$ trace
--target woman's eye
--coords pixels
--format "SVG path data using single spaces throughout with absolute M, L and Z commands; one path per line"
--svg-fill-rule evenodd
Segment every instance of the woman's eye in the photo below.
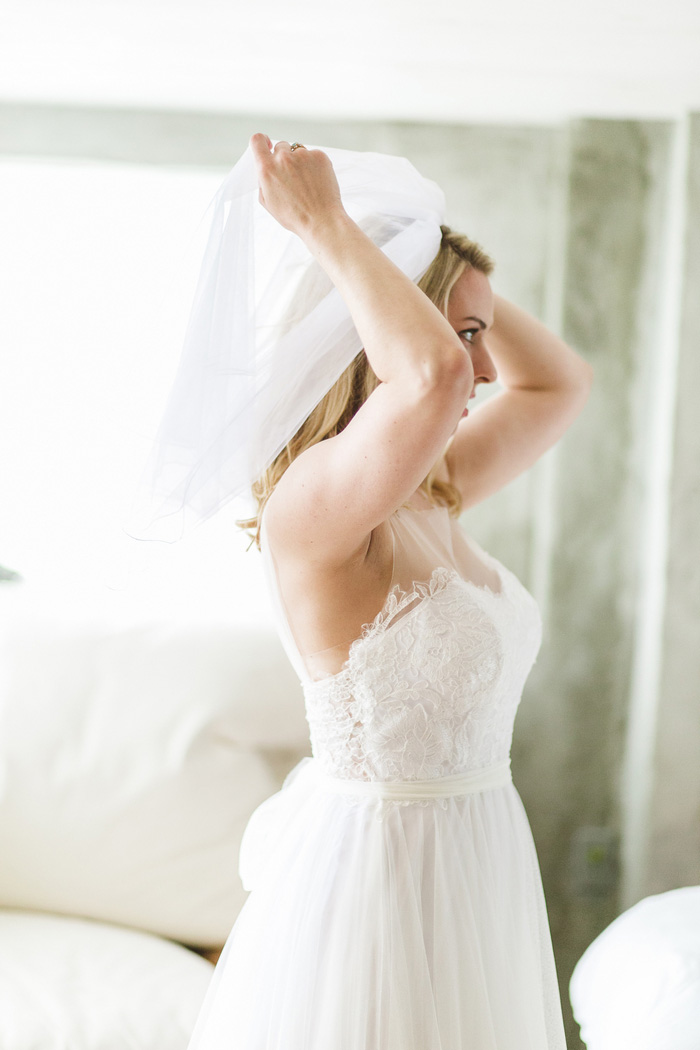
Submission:
M 472 343 L 475 337 L 478 333 L 480 329 L 476 328 L 475 329 L 471 329 L 460 332 L 460 336 L 466 339 L 467 342 Z

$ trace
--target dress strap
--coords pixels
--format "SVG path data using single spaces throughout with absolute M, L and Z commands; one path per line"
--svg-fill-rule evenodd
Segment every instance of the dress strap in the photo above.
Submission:
M 391 594 L 395 583 L 396 571 L 396 535 L 393 523 L 393 515 L 387 519 L 391 535 L 392 545 L 392 570 L 388 594 Z

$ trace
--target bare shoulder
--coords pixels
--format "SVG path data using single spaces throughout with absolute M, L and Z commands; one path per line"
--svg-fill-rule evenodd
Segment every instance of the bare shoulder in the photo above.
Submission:
M 353 567 L 363 562 L 370 547 L 374 530 L 370 530 L 358 537 L 353 549 L 338 552 L 336 547 L 329 539 L 334 520 L 325 513 L 325 504 L 319 492 L 319 479 L 321 472 L 322 449 L 319 443 L 304 451 L 287 469 L 269 498 L 264 511 L 266 530 L 277 555 L 291 561 L 300 560 L 307 566 L 316 566 L 319 571 L 336 571 L 346 565 Z
M 356 638 L 364 624 L 373 620 L 383 605 L 391 581 L 393 545 L 389 522 L 383 522 L 371 530 L 355 550 L 341 558 L 334 551 L 333 545 L 318 539 L 317 530 L 332 528 L 332 524 L 303 509 L 303 500 L 299 503 L 301 487 L 288 494 L 290 486 L 282 486 L 282 478 L 265 507 L 265 527 L 274 560 L 278 582 L 300 653 L 320 653 Z

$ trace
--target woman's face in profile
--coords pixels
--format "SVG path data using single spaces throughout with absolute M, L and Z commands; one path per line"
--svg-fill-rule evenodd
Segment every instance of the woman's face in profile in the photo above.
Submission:
M 470 397 L 475 396 L 477 383 L 493 382 L 497 377 L 497 371 L 488 349 L 489 334 L 494 324 L 494 296 L 487 276 L 469 266 L 453 286 L 448 303 L 447 319 L 460 338 L 471 359 L 474 375 L 474 384 Z M 467 414 L 466 407 L 463 415 Z
M 449 297 L 447 319 L 470 354 L 474 371 L 474 385 L 480 382 L 493 382 L 497 377 L 497 371 L 488 349 L 488 335 L 494 324 L 494 297 L 488 277 L 469 266 L 455 283 Z

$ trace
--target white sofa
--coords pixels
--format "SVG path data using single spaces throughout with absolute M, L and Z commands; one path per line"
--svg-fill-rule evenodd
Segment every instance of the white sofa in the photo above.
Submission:
M 79 615 L 36 600 L 27 584 L 11 583 L 0 587 L 0 1049 L 10 1050 L 184 1050 L 213 968 L 200 952 L 221 948 L 245 898 L 238 874 L 238 850 L 243 829 L 253 808 L 279 788 L 287 771 L 310 750 L 300 686 L 271 628 L 161 617 L 120 621 L 84 606 Z

